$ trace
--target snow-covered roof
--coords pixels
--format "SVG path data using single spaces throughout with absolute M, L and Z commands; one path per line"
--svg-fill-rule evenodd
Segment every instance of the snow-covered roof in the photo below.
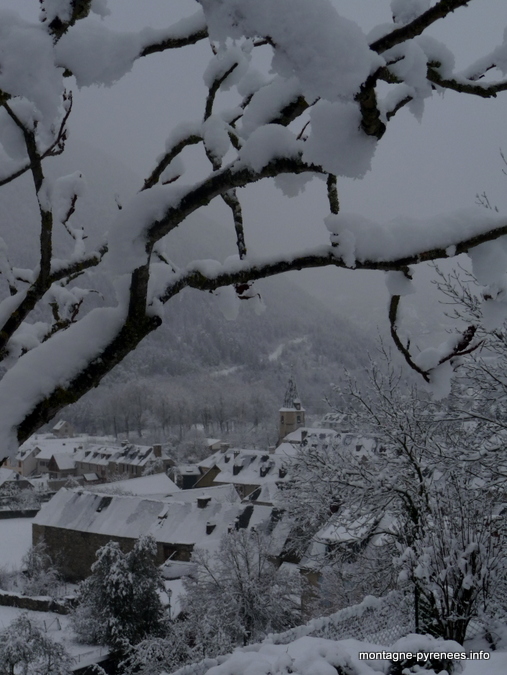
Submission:
M 282 442 L 276 449 L 274 454 L 277 456 L 288 459 L 296 457 L 299 451 L 293 444 L 286 442 Z
M 197 476 L 201 475 L 201 472 L 197 464 L 187 464 L 183 465 L 179 465 L 173 468 L 175 474 Z
M 133 495 L 146 495 L 165 494 L 175 492 L 179 492 L 180 488 L 164 473 L 157 473 L 151 475 L 103 484 L 95 488 L 94 491 L 99 491 L 103 493 L 125 490 L 124 491 Z
M 52 456 L 57 466 L 57 469 L 61 471 L 74 469 L 76 464 L 76 459 L 74 455 L 62 453 L 58 454 Z
M 219 501 L 210 497 L 207 491 L 205 500 L 195 498 L 191 501 L 179 497 L 187 497 L 184 490 L 170 498 L 157 499 L 120 495 L 105 495 L 79 489 L 71 490 L 62 488 L 41 510 L 34 520 L 37 525 L 132 539 L 150 533 L 159 542 L 175 545 L 195 545 L 211 550 L 217 550 L 222 536 L 238 523 L 240 527 L 257 527 L 272 531 L 273 555 L 284 546 L 289 527 L 272 514 L 274 510 L 269 506 L 245 505 L 238 502 Z
M 89 444 L 89 436 L 82 436 L 78 437 L 61 439 L 52 437 L 32 437 L 21 445 L 15 459 L 25 459 L 33 449 L 38 449 L 37 456 L 38 460 L 49 460 L 51 456 L 63 453 L 68 454 L 82 450 Z
M 90 445 L 83 450 L 76 459 L 81 462 L 87 464 L 93 464 L 107 467 L 110 463 L 121 464 L 132 466 L 144 466 L 156 460 L 155 451 L 152 446 L 143 446 L 131 444 L 121 446 L 101 445 Z
M 301 561 L 301 565 L 305 567 L 320 566 L 325 559 L 327 545 L 338 545 L 367 540 L 373 546 L 378 546 L 383 544 L 388 536 L 391 529 L 396 520 L 390 512 L 382 514 L 372 514 L 357 516 L 346 509 L 341 512 L 332 516 L 323 528 L 316 533 L 309 547 Z
M 305 435 L 316 435 L 324 437 L 334 437 L 338 434 L 335 430 L 327 428 L 322 428 L 300 427 L 300 428 L 286 435 L 283 440 L 286 443 L 301 443 Z
M 61 419 L 63 420 L 59 420 L 53 427 L 52 430 L 54 431 L 58 431 L 62 429 L 67 423 L 66 420 Z
M 27 478 L 21 477 L 19 473 L 13 470 L 4 468 L 0 468 L 0 487 L 7 483 L 15 483 L 21 481 L 25 482 L 23 483 L 30 482 Z
M 317 434 L 309 433 L 304 442 L 304 446 L 316 446 L 322 442 L 332 441 L 333 446 L 339 447 L 340 446 L 355 457 L 371 457 L 378 449 L 380 445 L 379 439 L 373 435 L 369 435 L 353 433 L 344 433 L 332 432 L 332 435 L 324 436 L 318 433 Z
M 260 486 L 247 496 L 246 500 L 256 503 L 271 504 L 276 504 L 280 495 L 277 483 L 273 482 L 269 482 Z
M 337 544 L 360 540 L 370 532 L 372 528 L 377 524 L 378 518 L 371 514 L 365 515 L 352 519 L 348 511 L 332 517 L 328 522 L 314 537 L 321 541 Z
M 233 485 L 227 485 L 229 484 L 204 488 L 195 488 L 177 491 L 177 494 L 169 494 L 164 497 L 164 500 L 172 500 L 189 502 L 193 502 L 200 498 L 211 498 L 213 501 L 225 503 L 240 503 L 240 498 Z
M 260 450 L 230 449 L 223 453 L 219 451 L 201 462 L 199 466 L 209 469 L 216 466 L 220 471 L 214 482 L 248 485 L 259 485 L 268 482 L 280 481 L 279 470 L 283 465 L 283 456 Z

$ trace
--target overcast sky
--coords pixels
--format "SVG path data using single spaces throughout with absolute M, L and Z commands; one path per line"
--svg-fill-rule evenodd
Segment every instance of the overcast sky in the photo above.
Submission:
M 500 148 L 507 150 L 507 92 L 492 101 L 448 92 L 427 101 L 421 123 L 406 108 L 397 114 L 378 147 L 370 173 L 361 181 L 341 179 L 339 185 L 341 207 L 381 221 L 403 214 L 423 217 L 473 204 L 477 193 L 486 190 L 494 203 L 507 210 L 506 185 L 499 153 Z M 172 126 L 182 120 L 197 119 L 202 116 L 204 91 L 202 72 L 209 57 L 209 46 L 203 43 L 180 51 L 151 56 L 138 62 L 131 73 L 113 87 L 85 89 L 77 95 L 70 128 L 72 135 L 104 150 L 128 165 L 142 177 L 153 165 Z M 327 232 L 322 222 L 327 206 L 322 182 L 314 179 L 301 199 L 288 200 L 265 183 L 248 191 L 243 201 L 247 220 L 255 225 L 248 234 L 248 240 L 256 250 L 267 243 L 272 250 L 280 249 L 290 234 L 294 249 L 327 241 Z M 443 41 L 455 52 L 458 70 L 489 51 L 500 42 L 507 23 L 507 0 L 472 0 L 469 7 L 461 9 L 432 29 L 431 34 Z M 147 25 L 161 27 L 195 11 L 196 4 L 190 0 L 108 0 L 112 14 L 105 22 L 116 30 L 137 30 Z M 390 21 L 389 0 L 333 0 L 339 12 L 356 21 L 367 33 L 376 25 Z M 39 10 L 38 0 L 0 0 L 0 7 L 16 9 L 28 17 L 37 17 Z M 223 212 L 213 206 L 210 213 L 218 218 Z M 346 285 L 355 284 L 348 275 Z M 321 283 L 328 284 L 329 275 Z

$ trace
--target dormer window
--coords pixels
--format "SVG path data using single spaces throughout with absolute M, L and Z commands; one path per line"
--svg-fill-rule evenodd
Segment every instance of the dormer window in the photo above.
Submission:
M 112 497 L 102 497 L 97 507 L 96 512 L 100 512 L 109 506 L 112 501 Z

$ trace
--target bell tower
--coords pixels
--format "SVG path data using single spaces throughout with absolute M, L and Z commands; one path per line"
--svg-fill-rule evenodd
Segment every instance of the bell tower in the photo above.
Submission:
M 305 409 L 302 407 L 294 377 L 290 376 L 284 398 L 283 406 L 279 411 L 279 433 L 278 444 L 280 444 L 285 436 L 290 433 L 305 425 Z

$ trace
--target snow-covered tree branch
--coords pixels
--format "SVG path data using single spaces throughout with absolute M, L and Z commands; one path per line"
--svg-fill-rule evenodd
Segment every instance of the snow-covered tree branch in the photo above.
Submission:
M 169 320 L 164 306 L 186 287 L 220 294 L 236 312 L 241 300 L 256 301 L 255 280 L 291 270 L 329 266 L 386 271 L 393 297 L 400 297 L 409 281 L 410 266 L 467 252 L 475 262 L 488 256 L 494 241 L 507 234 L 507 219 L 483 210 L 460 212 L 423 222 L 406 221 L 384 226 L 340 211 L 340 177 L 360 178 L 368 172 L 378 142 L 386 142 L 386 129 L 396 122 L 396 112 L 407 105 L 419 116 L 426 98 L 445 89 L 479 97 L 497 96 L 507 88 L 506 80 L 489 81 L 491 71 L 507 72 L 507 42 L 495 47 L 461 73 L 455 73 L 453 57 L 446 45 L 425 34 L 429 27 L 474 3 L 461 0 L 391 0 L 393 23 L 377 27 L 368 38 L 358 25 L 340 15 L 330 0 L 223 0 L 199 0 L 192 15 L 159 28 L 142 28 L 132 33 L 113 31 L 101 19 L 109 13 L 106 0 L 42 0 L 39 22 L 31 23 L 2 10 L 0 14 L 0 187 L 30 174 L 38 208 L 38 261 L 32 270 L 21 267 L 0 240 L 0 274 L 4 296 L 0 303 L 0 357 L 4 367 L 0 390 L 2 453 L 6 454 L 61 410 L 91 389 L 164 320 Z M 137 194 L 121 209 L 115 222 L 100 224 L 109 237 L 98 246 L 88 246 L 87 233 L 75 224 L 75 211 L 87 186 L 82 172 L 49 180 L 44 162 L 64 151 L 73 110 L 71 89 L 116 84 L 140 58 L 148 62 L 152 53 L 168 59 L 174 50 L 209 45 L 209 64 L 202 69 L 206 93 L 194 120 L 184 120 L 171 132 Z M 332 237 L 329 245 L 292 254 L 249 256 L 249 224 L 242 209 L 241 191 L 262 180 L 273 180 L 289 194 L 296 194 L 312 177 L 323 181 L 322 198 L 329 215 L 324 221 Z M 219 198 L 227 205 L 237 256 L 224 262 L 196 261 L 179 270 L 171 261 L 171 233 L 196 211 Z M 83 300 L 92 292 L 99 298 L 90 270 L 108 277 L 117 297 L 91 309 Z M 425 359 L 419 368 L 431 382 L 433 371 L 451 362 L 458 352 L 454 344 L 436 360 Z M 189 178 L 184 177 L 190 150 L 203 152 Z M 66 255 L 55 255 L 55 236 L 66 236 Z M 140 121 L 139 134 L 147 134 Z

